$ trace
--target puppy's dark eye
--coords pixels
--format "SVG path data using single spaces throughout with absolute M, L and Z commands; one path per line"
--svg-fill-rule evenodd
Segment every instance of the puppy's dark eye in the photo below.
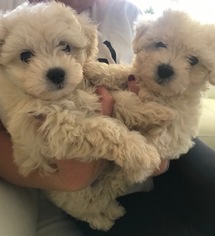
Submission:
M 162 42 L 157 42 L 155 45 L 156 48 L 166 48 L 167 47 L 166 44 L 165 44 Z
M 63 51 L 67 53 L 71 52 L 71 48 L 70 45 L 64 42 L 60 42 L 60 47 L 61 45 L 62 51 Z
M 189 58 L 189 62 L 191 66 L 192 66 L 196 65 L 199 61 L 197 57 L 193 56 L 192 56 L 190 57 Z
M 33 55 L 34 54 L 30 51 L 25 51 L 20 54 L 20 58 L 22 62 L 28 63 L 30 59 Z

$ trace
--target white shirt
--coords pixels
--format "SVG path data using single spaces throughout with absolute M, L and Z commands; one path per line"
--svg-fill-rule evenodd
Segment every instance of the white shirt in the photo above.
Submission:
M 134 23 L 138 16 L 141 12 L 135 5 L 129 2 L 121 0 L 97 0 L 91 9 L 89 9 L 89 14 L 92 19 L 99 24 L 98 29 L 101 34 L 99 38 L 99 58 L 106 58 L 109 63 L 130 63 L 132 59 L 133 55 L 132 47 L 133 33 Z M 111 45 L 112 49 L 112 56 L 109 48 L 104 44 L 107 40 L 108 42 L 107 44 Z M 112 58 L 114 53 L 116 53 L 116 58 Z

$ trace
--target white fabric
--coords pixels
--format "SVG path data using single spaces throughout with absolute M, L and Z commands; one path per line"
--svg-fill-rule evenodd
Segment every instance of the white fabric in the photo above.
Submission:
M 110 63 L 115 63 L 111 57 L 110 52 L 107 47 L 102 43 L 107 40 L 111 43 L 113 48 L 117 54 L 117 63 L 130 63 L 133 55 L 132 51 L 131 44 L 133 37 L 133 25 L 137 17 L 141 13 L 137 7 L 131 3 L 126 1 L 114 0 L 104 1 L 106 0 L 97 0 L 91 10 L 89 12 L 91 18 L 97 22 L 99 26 L 98 27 L 100 33 L 99 50 L 100 48 L 99 57 L 106 57 Z
M 15 8 L 17 6 L 23 3 L 24 2 L 26 1 L 24 0 L 0 0 L 0 10 L 3 11 L 11 10 Z
M 79 232 L 72 220 L 64 213 L 53 205 L 42 196 L 38 204 L 37 200 L 38 191 L 19 188 L 6 183 L 0 179 L 0 236 L 68 236 L 83 236 L 81 232 Z M 100 49 L 99 58 L 106 58 L 109 63 L 115 63 L 108 48 L 103 42 L 107 40 L 112 46 L 117 55 L 116 54 L 117 63 L 130 63 L 132 59 L 132 53 L 131 44 L 133 32 L 133 23 L 137 16 L 140 12 L 135 6 L 128 2 L 117 0 L 98 0 L 88 12 L 92 18 L 99 24 L 99 31 L 101 32 L 99 45 Z M 11 9 L 24 2 L 23 0 L 0 0 L 0 8 L 3 10 Z M 37 209 L 39 209 L 38 220 L 37 225 L 36 223 Z M 37 226 L 37 232 L 34 231 Z
M 40 191 L 22 188 L 12 185 L 1 179 L 0 180 L 0 236 L 31 236 L 35 235 L 36 226 L 38 213 L 38 192 Z
M 55 206 L 48 200 L 47 200 L 45 196 L 41 192 L 40 199 L 38 209 L 39 212 L 37 225 L 36 236 L 83 236 L 83 235 L 78 229 L 75 224 L 72 220 L 71 217 L 66 214 L 60 209 Z

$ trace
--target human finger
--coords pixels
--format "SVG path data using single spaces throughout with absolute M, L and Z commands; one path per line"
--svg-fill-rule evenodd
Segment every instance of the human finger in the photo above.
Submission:
M 100 97 L 102 109 L 102 114 L 104 115 L 111 116 L 112 114 L 112 112 L 114 104 L 114 100 L 112 96 L 108 90 L 103 86 L 99 86 L 96 88 L 96 92 Z
M 101 173 L 105 166 L 105 161 L 103 160 L 94 161 L 87 163 L 81 162 L 77 160 L 73 159 L 74 160 L 61 160 L 57 161 L 58 174 L 60 179 L 61 179 L 62 183 L 69 188 L 76 190 L 79 190 L 88 186 L 96 180 Z
M 127 82 L 128 88 L 128 90 L 135 93 L 136 95 L 138 93 L 139 89 L 137 85 L 136 80 L 134 76 L 135 75 L 129 75 L 128 80 L 128 84 Z
M 168 170 L 170 163 L 170 161 L 168 160 L 162 160 L 160 165 L 159 168 L 160 169 L 156 169 L 153 174 L 152 176 L 154 177 L 160 175 L 164 173 Z

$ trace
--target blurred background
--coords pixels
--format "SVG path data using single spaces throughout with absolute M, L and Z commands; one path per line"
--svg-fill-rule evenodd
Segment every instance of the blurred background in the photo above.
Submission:
M 143 10 L 143 12 L 147 14 L 151 14 L 151 16 L 156 18 L 158 16 L 162 14 L 163 10 L 170 8 L 174 9 L 183 10 L 187 12 L 193 16 L 195 18 L 205 23 L 215 23 L 215 2 L 210 0 L 197 0 L 199 1 L 193 0 L 143 0 L 130 0 L 130 2 L 132 2 L 136 5 Z

